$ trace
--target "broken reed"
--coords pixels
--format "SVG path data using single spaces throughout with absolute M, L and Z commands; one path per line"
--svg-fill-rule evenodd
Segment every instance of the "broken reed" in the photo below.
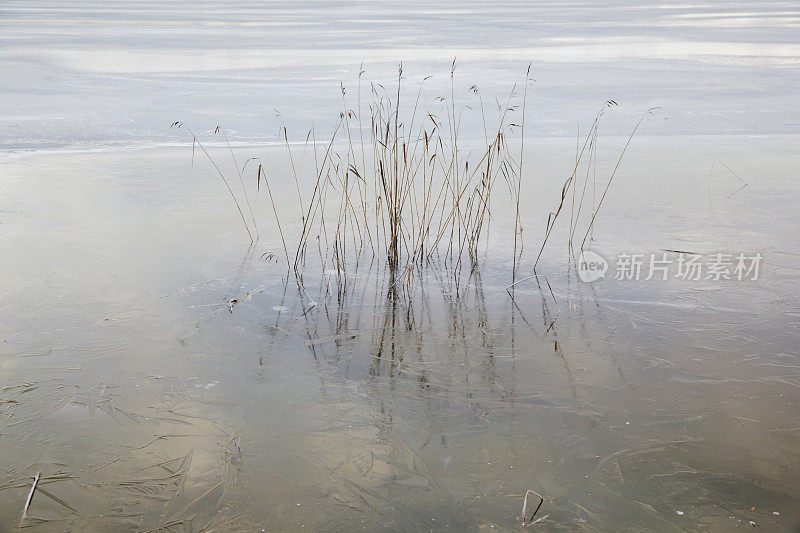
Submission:
M 281 239 L 286 263 L 300 281 L 308 256 L 309 242 L 315 240 L 323 268 L 333 267 L 343 277 L 349 264 L 357 264 L 365 256 L 387 262 L 394 284 L 409 282 L 417 269 L 436 256 L 460 269 L 464 256 L 475 266 L 481 244 L 487 240 L 491 218 L 491 195 L 499 177 L 506 185 L 514 210 L 512 277 L 513 283 L 524 247 L 520 217 L 520 200 L 523 183 L 525 118 L 531 66 L 526 70 L 521 98 L 515 83 L 504 102 L 497 101 L 494 126 L 489 127 L 482 94 L 475 85 L 468 89 L 479 101 L 484 133 L 483 148 L 466 156 L 459 148 L 459 130 L 463 108 L 457 102 L 454 79 L 456 64 L 453 60 L 450 72 L 450 96 L 438 98 L 442 105 L 438 115 L 420 108 L 424 78 L 410 103 L 403 100 L 403 66 L 399 66 L 395 87 L 369 83 L 370 102 L 361 103 L 363 69 L 359 71 L 356 101 L 350 102 L 346 88 L 341 84 L 342 107 L 330 140 L 318 144 L 314 128 L 309 131 L 305 143 L 314 151 L 314 185 L 309 195 L 303 196 L 285 124 L 280 127 L 297 191 L 297 219 L 301 230 L 296 242 L 290 246 L 286 239 L 270 185 L 269 170 L 257 159 L 257 191 L 264 185 Z M 590 222 L 580 246 L 582 250 L 603 199 L 619 166 L 619 161 L 597 203 L 596 153 L 598 124 L 606 108 L 618 105 L 608 100 L 597 115 L 582 147 L 577 153 L 573 172 L 563 185 L 559 207 L 547 216 L 545 237 L 533 268 L 540 258 L 555 223 L 572 190 L 569 242 L 570 251 L 591 175 L 593 184 Z M 223 136 L 236 168 L 242 191 L 239 195 L 192 130 L 193 147 L 198 146 L 221 177 L 236 206 L 252 243 L 260 236 L 242 175 L 251 159 L 240 170 L 224 132 Z M 587 158 L 585 179 L 576 205 L 577 173 Z M 519 153 L 509 150 L 509 140 L 519 135 Z M 512 116 L 520 116 L 520 122 L 512 122 Z M 173 126 L 185 127 L 177 121 Z

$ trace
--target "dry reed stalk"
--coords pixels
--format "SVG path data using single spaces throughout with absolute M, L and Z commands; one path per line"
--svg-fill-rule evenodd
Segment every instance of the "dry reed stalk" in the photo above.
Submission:
M 19 526 L 21 528 L 25 519 L 27 518 L 27 513 L 29 509 L 35 492 L 41 477 L 41 472 L 37 472 L 35 476 L 30 490 L 23 508 Z
M 193 141 L 193 152 L 194 150 L 194 145 L 199 146 L 207 158 L 211 163 L 223 181 L 236 206 L 244 224 L 252 245 L 254 242 L 253 236 L 240 205 L 227 179 L 215 161 L 210 155 L 193 131 L 186 127 L 192 137 Z M 174 123 L 170 126 L 180 128 L 185 127 L 184 124 L 178 121 Z
M 659 107 L 654 107 L 647 110 L 641 117 L 630 134 L 622 151 L 621 152 L 596 208 L 592 214 L 592 216 L 581 244 L 581 250 L 583 250 L 589 233 L 593 227 L 596 217 L 614 178 L 622 162 L 624 156 L 634 136 L 641 124 L 648 114 L 653 116 L 653 111 Z
M 514 244 L 512 268 L 512 287 L 516 279 L 517 261 L 517 244 L 518 234 L 521 239 L 520 229 L 519 210 L 520 204 L 521 182 L 523 173 L 524 153 L 524 142 L 525 120 L 527 97 L 528 84 L 530 77 L 531 64 L 529 64 L 526 72 L 526 76 L 523 94 L 522 115 L 519 170 L 516 191 L 514 237 Z

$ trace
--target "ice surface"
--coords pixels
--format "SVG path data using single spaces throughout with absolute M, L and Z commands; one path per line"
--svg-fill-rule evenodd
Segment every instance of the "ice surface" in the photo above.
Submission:
M 658 119 L 645 126 L 644 134 L 797 133 L 800 119 L 796 96 L 800 90 L 800 13 L 793 2 L 706 2 L 701 4 L 648 2 L 534 2 L 516 3 L 442 2 L 432 6 L 425 2 L 306 2 L 301 4 L 232 2 L 87 2 L 6 2 L 0 12 L 0 78 L 0 148 L 10 150 L 168 142 L 176 139 L 167 126 L 178 119 L 201 131 L 223 124 L 236 142 L 265 142 L 276 139 L 278 109 L 295 139 L 302 140 L 314 119 L 319 127 L 333 122 L 340 106 L 339 82 L 353 89 L 362 61 L 366 80 L 392 84 L 398 63 L 404 62 L 407 79 L 414 85 L 432 73 L 427 91 L 434 96 L 447 90 L 451 60 L 458 58 L 456 79 L 466 104 L 468 87 L 476 83 L 486 95 L 501 96 L 523 79 L 526 66 L 532 61 L 536 85 L 531 97 L 534 120 L 531 135 L 574 135 L 577 122 L 586 122 L 601 103 L 610 98 L 623 104 L 617 115 L 630 119 L 608 126 L 604 133 L 626 133 L 632 119 L 651 106 L 660 106 Z

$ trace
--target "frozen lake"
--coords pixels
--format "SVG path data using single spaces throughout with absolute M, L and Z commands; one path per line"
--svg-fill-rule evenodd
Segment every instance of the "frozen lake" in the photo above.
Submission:
M 0 373 L 0 530 L 97 531 L 517 530 L 526 490 L 545 497 L 532 529 L 669 531 L 747 528 L 794 531 L 800 523 L 800 351 L 800 215 L 800 106 L 800 9 L 790 2 L 647 2 L 419 3 L 19 2 L 0 5 Z M 329 259 L 330 235 L 344 220 L 345 254 L 385 234 L 335 195 L 347 187 L 338 179 L 354 167 L 366 190 L 380 172 L 364 161 L 386 157 L 356 125 L 390 104 L 403 62 L 402 116 L 409 117 L 423 79 L 417 126 L 445 138 L 435 157 L 447 155 L 449 114 L 458 115 L 462 180 L 483 167 L 493 119 L 523 96 L 529 62 L 524 149 L 517 128 L 508 128 L 509 166 L 496 170 L 489 231 L 466 269 L 445 251 L 395 278 L 379 255 L 350 255 L 341 268 Z M 675 270 L 688 253 L 709 265 L 717 254 L 763 256 L 757 279 L 717 279 L 711 274 L 681 280 Z M 567 244 L 573 229 L 597 213 L 588 244 L 611 263 L 604 279 L 581 282 Z M 294 244 L 301 240 L 320 183 L 325 183 L 327 214 L 318 217 L 299 278 L 286 272 Z M 620 266 L 630 253 L 669 259 L 669 279 L 622 279 Z M 243 174 L 242 214 L 187 128 L 192 128 L 242 201 L 236 169 L 253 156 L 268 170 L 269 193 L 252 162 Z M 520 182 L 519 283 L 510 295 L 515 218 L 512 177 L 525 160 Z M 411 161 L 447 177 L 441 191 L 458 186 L 457 171 L 413 147 Z M 532 268 L 584 142 L 575 178 L 533 279 Z M 600 197 L 635 124 L 651 108 L 630 144 L 607 197 Z M 403 189 L 416 209 L 427 200 L 425 181 Z M 454 209 L 438 230 L 473 216 Z M 607 100 L 612 101 L 593 138 L 592 120 Z M 508 122 L 521 122 L 521 106 L 511 107 Z M 23 521 L 26 499 L 37 475 L 37 485 Z M 260 236 L 252 246 L 242 223 Z M 421 216 L 413 208 L 401 231 Z M 408 148 L 422 143 L 408 134 Z
M 578 121 L 587 121 L 601 102 L 611 98 L 623 104 L 617 114 L 631 118 L 615 132 L 627 134 L 627 124 L 648 107 L 660 106 L 659 119 L 645 126 L 652 134 L 769 134 L 797 132 L 800 116 L 796 96 L 800 87 L 797 6 L 791 2 L 709 2 L 697 5 L 654 2 L 569 2 L 493 3 L 491 9 L 478 2 L 438 3 L 435 7 L 423 2 L 310 2 L 299 5 L 282 3 L 148 2 L 8 2 L 0 10 L 3 28 L 0 48 L 2 84 L 0 147 L 9 150 L 163 143 L 175 140 L 166 127 L 178 119 L 201 131 L 222 124 L 236 132 L 235 141 L 262 142 L 276 139 L 278 108 L 298 139 L 303 139 L 312 119 L 329 123 L 340 103 L 339 82 L 352 85 L 363 62 L 367 80 L 391 81 L 400 61 L 415 84 L 429 74 L 431 94 L 447 86 L 452 58 L 458 58 L 457 80 L 466 88 L 476 83 L 486 95 L 505 95 L 510 85 L 521 80 L 531 60 L 536 85 L 531 97 L 532 135 L 574 135 Z

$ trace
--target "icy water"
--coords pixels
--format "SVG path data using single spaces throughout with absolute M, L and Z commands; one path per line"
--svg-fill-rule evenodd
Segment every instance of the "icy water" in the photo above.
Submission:
M 41 473 L 23 528 L 34 531 L 243 531 L 389 529 L 513 530 L 520 527 L 523 496 L 531 489 L 545 497 L 534 530 L 795 530 L 800 524 L 800 353 L 800 242 L 796 204 L 800 197 L 798 9 L 789 3 L 615 4 L 444 5 L 311 3 L 305 5 L 16 3 L 0 7 L 0 148 L 0 469 L 0 531 L 17 529 L 34 476 Z M 341 106 L 340 80 L 352 99 L 361 61 L 368 79 L 391 84 L 400 59 L 412 88 L 429 73 L 426 106 L 448 90 L 453 55 L 461 105 L 479 106 L 467 88 L 477 83 L 487 100 L 503 97 L 534 60 L 522 219 L 526 239 L 520 274 L 529 277 L 544 229 L 575 159 L 576 128 L 587 131 L 594 113 L 607 98 L 620 103 L 601 125 L 599 175 L 606 179 L 635 121 L 648 107 L 661 106 L 635 136 L 597 222 L 592 247 L 612 263 L 623 253 L 677 257 L 679 252 L 763 255 L 758 280 L 674 279 L 617 280 L 613 264 L 603 280 L 582 283 L 570 264 L 563 218 L 551 238 L 535 278 L 523 281 L 509 298 L 511 210 L 498 187 L 494 227 L 478 271 L 458 279 L 442 263 L 429 267 L 410 303 L 391 299 L 383 264 L 363 260 L 343 291 L 337 274 L 309 265 L 303 295 L 280 261 L 282 248 L 263 189 L 254 203 L 262 238 L 252 247 L 224 187 L 207 162 L 195 156 L 185 130 L 168 129 L 180 119 L 214 144 L 213 127 L 224 124 L 240 161 L 258 155 L 270 167 L 282 220 L 293 217 L 294 183 L 276 129 L 285 120 L 303 177 L 314 165 L 304 139 L 313 120 L 324 138 Z M 481 125 L 466 113 L 463 136 L 482 138 Z M 232 173 L 225 151 L 217 145 L 211 152 Z M 297 223 L 285 222 L 287 238 L 297 238 Z

